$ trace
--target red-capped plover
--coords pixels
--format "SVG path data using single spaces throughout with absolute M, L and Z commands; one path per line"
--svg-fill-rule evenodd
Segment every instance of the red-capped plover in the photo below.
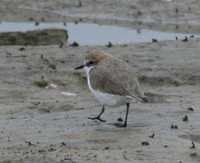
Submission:
M 117 124 L 118 127 L 127 127 L 127 122 L 129 110 L 130 102 L 134 100 L 142 102 L 147 102 L 147 99 L 141 89 L 136 74 L 130 66 L 125 62 L 117 58 L 116 58 L 109 54 L 99 51 L 93 50 L 88 53 L 85 57 L 84 64 L 75 68 L 76 70 L 84 68 L 86 72 L 87 78 L 87 83 L 89 88 L 92 93 L 100 103 L 102 105 L 102 109 L 100 113 L 95 117 L 89 117 L 89 119 L 96 120 L 103 122 L 106 122 L 101 117 L 105 110 L 105 106 L 115 106 L 126 105 L 126 110 L 125 119 L 123 124 Z

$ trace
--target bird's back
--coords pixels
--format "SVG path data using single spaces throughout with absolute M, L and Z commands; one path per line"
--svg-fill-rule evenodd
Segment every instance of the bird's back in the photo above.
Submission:
M 137 99 L 142 99 L 144 96 L 139 84 L 136 73 L 133 70 L 127 63 L 123 61 L 113 57 L 109 57 L 93 68 L 90 72 L 91 86 L 96 89 L 102 92 L 123 96 L 129 96 L 134 97 Z

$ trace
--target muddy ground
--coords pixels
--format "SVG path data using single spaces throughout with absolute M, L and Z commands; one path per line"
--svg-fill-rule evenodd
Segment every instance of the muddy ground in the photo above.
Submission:
M 83 162 L 87 163 L 102 162 L 114 163 L 119 162 L 166 163 L 171 162 L 175 163 L 194 162 L 200 162 L 200 124 L 199 120 L 200 112 L 200 89 L 199 85 L 200 77 L 200 40 L 196 38 L 190 38 L 187 43 L 180 40 L 138 44 L 116 45 L 110 48 L 103 46 L 89 46 L 75 47 L 65 46 L 61 48 L 57 45 L 53 46 L 0 46 L 0 163 L 14 163 L 23 162 L 27 163 L 46 162 L 50 163 L 61 162 L 68 163 Z M 66 21 L 78 19 L 83 16 L 85 21 L 95 21 L 103 23 L 114 23 L 120 25 L 133 25 L 139 22 L 147 23 L 149 27 L 163 29 L 156 21 L 158 16 L 164 23 L 171 22 L 165 28 L 171 31 L 171 23 L 176 27 L 173 21 L 175 12 L 177 24 L 189 25 L 197 33 L 199 22 L 193 17 L 198 17 L 199 1 L 179 0 L 170 2 L 157 0 L 119 1 L 98 1 L 85 0 L 81 2 L 69 1 L 43 1 L 7 0 L 1 0 L 0 5 L 0 16 L 3 21 L 22 21 L 32 19 L 39 20 L 43 17 L 47 21 Z M 123 118 L 125 107 L 107 108 L 104 118 L 108 121 L 104 123 L 88 120 L 87 117 L 98 113 L 101 108 L 89 91 L 86 84 L 84 73 L 73 69 L 82 62 L 85 55 L 89 49 L 96 49 L 105 51 L 125 61 L 137 71 L 144 90 L 156 94 L 155 102 L 142 104 L 138 103 L 132 104 L 127 129 L 116 128 L 113 124 L 119 117 Z M 67 16 L 61 16 L 62 10 L 66 10 Z M 174 7 L 178 5 L 178 13 Z M 185 23 L 181 20 L 188 18 Z M 135 13 L 141 17 L 133 16 Z

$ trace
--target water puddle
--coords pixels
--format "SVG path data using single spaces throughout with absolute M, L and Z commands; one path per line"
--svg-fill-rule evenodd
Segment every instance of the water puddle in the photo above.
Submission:
M 189 36 L 193 34 L 191 33 L 189 34 L 168 32 L 156 31 L 144 29 L 134 29 L 126 27 L 121 27 L 109 25 L 102 25 L 86 23 L 77 23 L 79 24 L 72 23 L 68 23 L 65 25 L 62 23 L 54 22 L 50 22 L 38 23 L 40 24 L 36 26 L 34 22 L 1 22 L 0 25 L 0 32 L 21 31 L 27 31 L 40 29 L 53 28 L 58 28 L 65 29 L 68 31 L 69 35 L 69 41 L 70 43 L 75 41 L 77 42 L 81 45 L 104 45 L 108 43 L 109 41 L 115 44 L 141 43 L 147 42 L 151 42 L 153 37 L 154 38 L 160 41 L 169 40 L 175 40 L 176 35 L 179 39 L 183 39 L 185 36 Z

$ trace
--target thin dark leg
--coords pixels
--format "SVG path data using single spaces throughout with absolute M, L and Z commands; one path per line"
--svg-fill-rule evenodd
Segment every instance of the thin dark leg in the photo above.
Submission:
M 104 104 L 101 111 L 96 117 L 88 117 L 88 119 L 94 120 L 98 120 L 102 122 L 106 122 L 106 120 L 101 119 L 102 114 L 104 113 L 105 109 Z
M 129 111 L 130 103 L 127 103 L 126 106 L 127 106 L 126 111 L 125 119 L 124 123 L 124 127 L 127 127 L 127 123 L 128 115 Z
M 123 124 L 119 123 L 114 124 L 118 127 L 127 127 L 128 114 L 129 112 L 130 103 L 127 103 L 126 106 L 126 111 L 125 120 Z

